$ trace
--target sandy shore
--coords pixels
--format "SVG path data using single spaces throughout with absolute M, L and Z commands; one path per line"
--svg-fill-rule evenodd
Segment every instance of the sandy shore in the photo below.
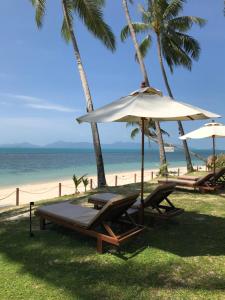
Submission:
M 69 195 L 74 193 L 74 185 L 72 179 L 68 180 L 54 181 L 42 183 L 37 183 L 27 184 L 19 186 L 19 204 L 22 205 L 30 202 L 31 201 L 37 201 L 45 199 L 50 199 L 59 196 L 59 182 L 61 182 L 61 195 Z M 117 175 L 117 185 L 122 185 L 132 183 L 134 183 L 136 173 L 136 182 L 140 182 L 141 177 L 140 170 L 135 171 L 123 172 L 111 174 L 106 174 L 107 184 L 110 186 L 115 186 L 116 178 Z M 14 187 L 5 187 L 0 189 L 0 208 L 2 207 L 16 205 L 16 186 Z M 152 179 L 152 171 L 154 179 L 158 171 L 157 169 L 152 169 L 150 170 L 145 170 L 145 181 L 148 181 Z M 89 181 L 91 178 L 93 183 L 93 188 L 97 188 L 97 178 L 93 176 L 94 177 L 89 177 Z M 186 173 L 186 167 L 179 167 L 179 171 L 181 175 Z M 80 193 L 84 191 L 82 183 L 79 188 Z M 174 168 L 170 168 L 169 171 L 177 171 L 178 167 Z M 90 189 L 90 185 L 89 185 L 87 189 Z

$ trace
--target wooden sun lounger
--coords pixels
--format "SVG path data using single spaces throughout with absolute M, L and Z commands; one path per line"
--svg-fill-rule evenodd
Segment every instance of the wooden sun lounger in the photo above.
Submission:
M 212 184 L 216 182 L 218 184 L 225 184 L 225 167 L 224 167 L 217 170 L 216 169 L 215 176 L 213 172 L 207 173 L 213 175 L 210 179 L 208 183 L 210 184 L 210 183 Z M 187 180 L 196 181 L 203 177 L 196 176 L 182 175 L 180 176 L 178 176 L 177 179 Z
M 182 176 L 178 176 L 177 179 L 187 180 L 196 181 L 200 179 L 202 177 L 198 176 L 194 176 L 184 175 L 180 175 Z
M 130 239 L 143 231 L 144 227 L 135 223 L 131 217 L 127 214 L 127 210 L 134 204 L 139 194 L 135 193 L 128 195 L 118 195 L 110 201 L 99 211 L 94 209 L 72 204 L 68 202 L 62 202 L 55 204 L 43 206 L 37 209 L 35 213 L 40 219 L 40 229 L 45 229 L 46 220 L 50 221 L 69 228 L 86 235 L 93 237 L 97 239 L 97 251 L 102 254 L 103 248 L 103 242 L 118 246 L 127 240 Z M 124 224 L 130 228 L 117 234 L 113 228 L 113 224 L 118 224 L 119 220 L 122 215 L 126 216 L 128 224 Z
M 213 176 L 213 173 L 210 173 L 202 177 L 197 180 L 193 180 L 177 179 L 170 178 L 162 179 L 158 180 L 159 183 L 169 184 L 169 183 L 173 184 L 177 187 L 187 187 L 192 188 L 195 190 L 212 190 L 214 186 L 210 186 L 211 180 Z
M 176 208 L 168 198 L 169 195 L 174 192 L 175 188 L 175 184 L 164 184 L 158 186 L 155 190 L 144 199 L 144 208 L 148 210 L 148 214 L 150 214 L 154 217 L 157 217 L 163 219 L 168 219 L 178 215 L 184 212 L 184 210 L 180 208 Z M 114 196 L 118 194 L 108 193 L 99 193 L 89 197 L 88 202 L 93 204 L 96 209 L 105 205 L 110 201 L 111 197 L 116 197 Z M 132 208 L 127 211 L 129 215 L 130 214 L 139 213 L 139 220 L 141 220 L 141 202 L 139 198 L 133 205 Z M 167 202 L 167 205 L 162 205 L 163 200 Z
M 223 187 L 225 187 L 225 167 L 223 167 L 215 172 L 215 174 L 211 172 L 204 176 L 197 179 L 198 180 L 185 179 L 181 179 L 181 177 L 176 179 L 169 178 L 165 179 L 158 180 L 159 183 L 174 183 L 176 186 L 181 187 L 189 187 L 195 189 L 193 190 L 198 190 L 203 192 L 206 191 L 214 191 L 219 189 Z
M 214 177 L 210 180 L 210 184 L 218 184 L 216 185 L 224 187 L 225 185 L 225 167 L 218 169 L 215 173 Z

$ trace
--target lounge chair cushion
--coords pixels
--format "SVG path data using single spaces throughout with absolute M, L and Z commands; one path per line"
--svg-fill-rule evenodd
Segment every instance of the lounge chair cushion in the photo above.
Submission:
M 155 207 L 164 200 L 167 196 L 173 192 L 175 188 L 175 184 L 173 183 L 169 183 L 167 184 L 159 185 L 156 189 L 149 194 L 144 200 L 144 207 L 148 207 L 151 206 Z M 103 205 L 107 204 L 110 200 L 117 199 L 121 197 L 124 197 L 124 195 L 117 194 L 111 193 L 99 193 L 89 197 L 89 202 L 91 203 L 95 203 L 103 206 Z M 141 200 L 139 196 L 136 201 L 132 206 L 133 209 L 139 209 L 141 206 Z
M 101 220 L 108 221 L 108 220 L 112 221 L 115 219 L 119 219 L 117 218 L 124 214 L 124 212 L 134 204 L 136 200 L 139 195 L 139 193 L 131 193 L 129 194 L 123 194 L 125 195 L 119 194 L 113 194 L 113 197 L 101 208 L 91 222 L 90 221 L 89 228 L 90 228 L 94 227 L 101 223 Z
M 57 218 L 75 225 L 75 224 L 79 226 L 87 228 L 92 220 L 93 220 L 98 213 L 99 212 L 94 209 L 90 208 L 72 204 L 67 202 L 62 202 L 60 203 L 43 206 L 37 209 L 37 213 L 44 214 Z
M 114 199 L 118 199 L 118 197 L 124 197 L 124 195 L 112 193 L 100 193 L 92 195 L 87 199 L 95 201 L 100 201 L 107 202 Z
M 170 178 L 166 179 L 158 180 L 159 183 L 173 183 L 179 186 L 196 187 L 203 185 L 212 178 L 213 174 L 214 173 L 210 173 L 206 175 L 202 177 L 201 176 L 198 180 L 194 181 L 190 180 L 176 179 Z

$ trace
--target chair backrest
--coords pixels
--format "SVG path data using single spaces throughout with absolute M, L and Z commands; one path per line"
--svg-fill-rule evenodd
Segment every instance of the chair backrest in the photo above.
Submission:
M 220 177 L 225 175 L 225 167 L 221 168 L 214 173 L 216 174 L 212 177 L 214 177 L 213 180 L 216 181 L 220 178 Z
M 101 208 L 98 213 L 90 223 L 87 228 L 93 228 L 101 224 L 102 222 L 113 221 L 117 220 L 120 217 L 135 203 L 139 195 L 139 193 L 130 193 L 132 194 L 120 195 L 116 195 L 115 198 L 114 198 L 107 202 L 108 203 Z
M 172 183 L 167 183 L 157 186 L 157 188 L 144 199 L 144 207 L 148 207 L 151 206 L 154 208 L 158 206 L 162 201 L 172 193 L 174 192 L 176 184 Z
M 194 185 L 198 186 L 202 185 L 208 181 L 212 181 L 210 180 L 214 177 L 213 174 L 214 176 L 213 172 L 211 172 L 202 177 L 197 180 Z

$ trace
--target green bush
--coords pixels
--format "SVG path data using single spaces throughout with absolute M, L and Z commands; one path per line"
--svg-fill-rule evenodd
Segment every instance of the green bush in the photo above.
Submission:
M 225 167 L 225 154 L 223 153 L 219 153 L 221 154 L 216 155 L 215 162 L 216 168 L 220 168 Z M 208 157 L 207 162 L 207 166 L 209 169 L 213 169 L 213 157 L 212 155 Z

